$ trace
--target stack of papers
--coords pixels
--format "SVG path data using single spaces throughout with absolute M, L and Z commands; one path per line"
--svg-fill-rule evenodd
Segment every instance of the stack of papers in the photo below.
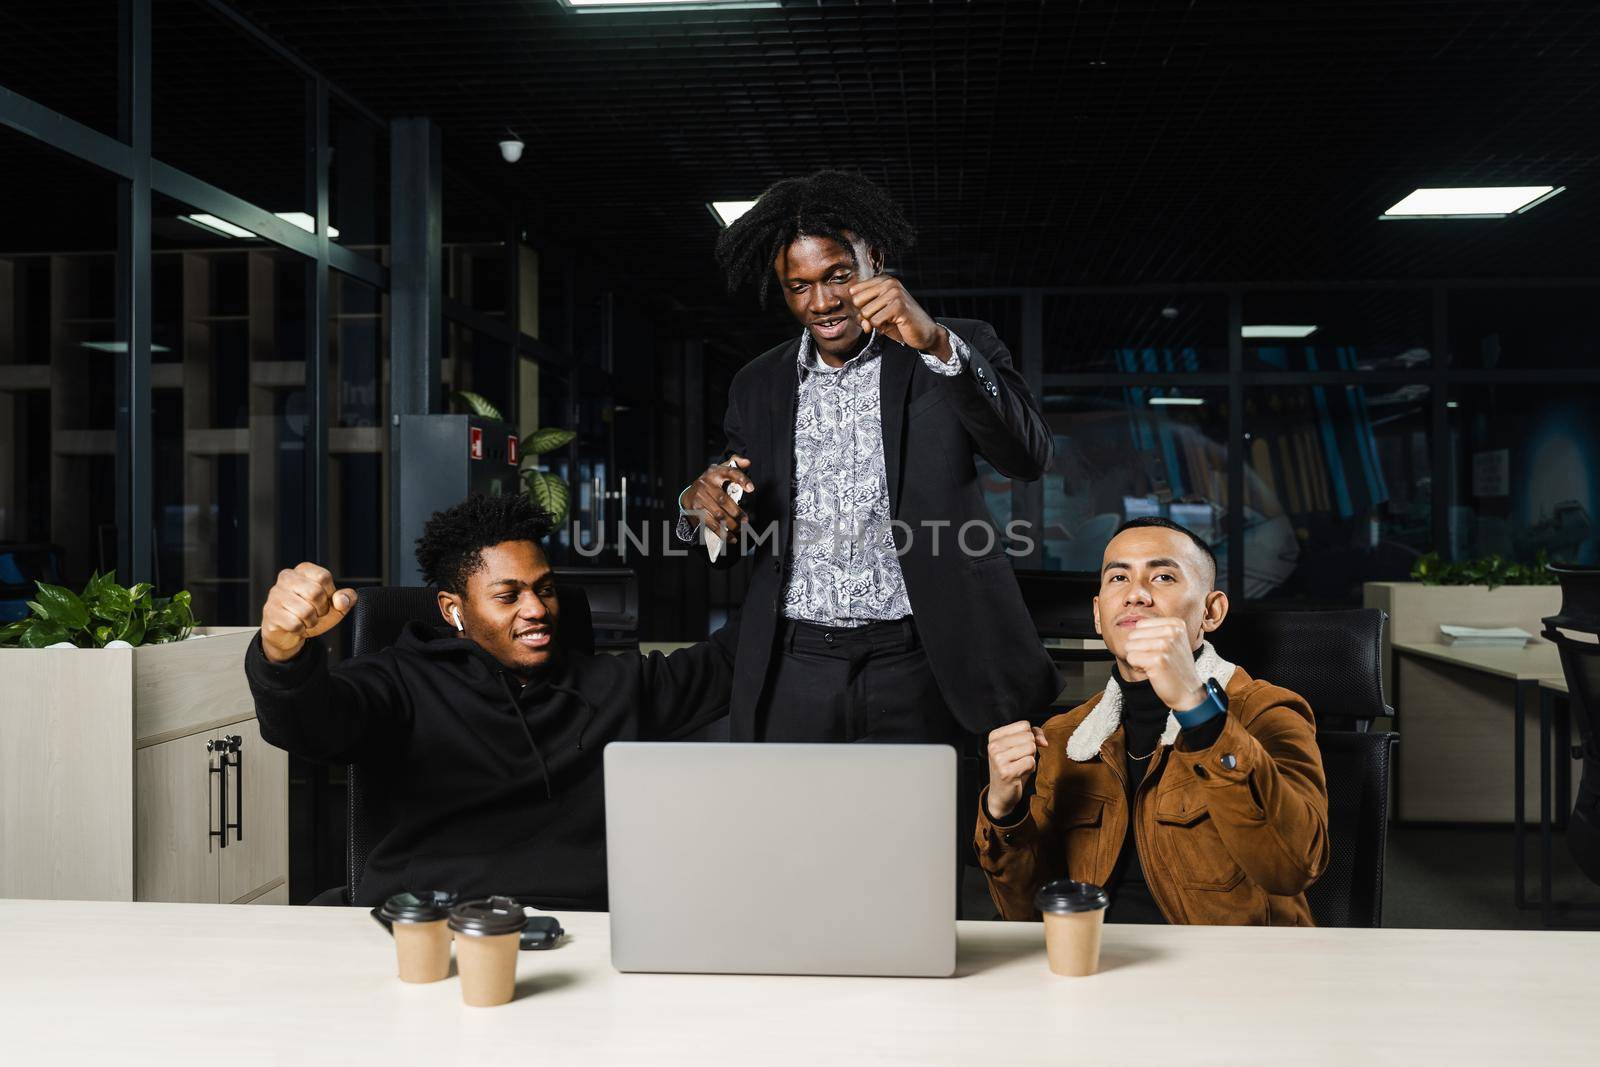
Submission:
M 1534 636 L 1521 628 L 1513 627 L 1486 628 L 1441 624 L 1440 628 L 1443 642 L 1453 647 L 1523 647 Z

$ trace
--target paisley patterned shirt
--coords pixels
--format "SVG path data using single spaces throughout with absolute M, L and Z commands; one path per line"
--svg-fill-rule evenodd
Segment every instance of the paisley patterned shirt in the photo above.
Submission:
M 791 509 L 793 534 L 781 610 L 785 618 L 823 625 L 846 626 L 903 618 L 912 612 L 894 542 L 884 453 L 880 399 L 881 357 L 876 332 L 859 354 L 837 369 L 818 359 L 808 331 L 803 334 L 797 360 L 797 384 Z M 931 353 L 921 353 L 925 366 L 946 377 L 961 373 L 970 358 L 966 344 L 952 332 L 949 336 L 955 356 L 948 365 Z

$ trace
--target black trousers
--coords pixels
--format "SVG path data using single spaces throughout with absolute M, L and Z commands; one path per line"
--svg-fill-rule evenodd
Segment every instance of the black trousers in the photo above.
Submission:
M 890 622 L 876 622 L 852 628 L 833 628 L 792 621 L 782 623 L 775 670 L 758 711 L 758 735 L 763 741 L 807 743 L 836 742 L 945 743 L 958 745 L 963 733 L 944 702 L 910 617 Z
M 775 675 L 758 711 L 759 736 L 763 741 L 801 743 L 842 742 L 951 744 L 962 758 L 958 762 L 956 845 L 956 918 L 962 917 L 963 857 L 970 853 L 979 784 L 975 782 L 970 739 L 951 714 L 938 688 L 912 620 L 908 618 L 841 629 L 791 621 L 782 624 Z

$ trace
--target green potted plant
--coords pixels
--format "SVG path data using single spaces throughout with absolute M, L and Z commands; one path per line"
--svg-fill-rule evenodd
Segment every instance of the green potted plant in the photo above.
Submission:
M 575 430 L 548 427 L 536 429 L 519 441 L 521 473 L 526 493 L 550 516 L 553 527 L 559 528 L 565 520 L 569 511 L 571 494 L 569 484 L 536 461 L 537 457 L 565 447 L 576 437 Z M 465 391 L 452 393 L 453 399 L 474 414 L 484 418 L 505 421 L 498 407 L 481 395 Z
M 192 614 L 190 593 L 182 591 L 169 598 L 156 598 L 149 583 L 138 583 L 130 588 L 117 584 L 113 575 L 95 573 L 79 595 L 64 587 L 37 582 L 37 599 L 28 602 L 29 616 L 0 628 L 0 647 L 35 649 L 66 647 L 87 648 L 127 648 L 185 640 L 193 634 L 197 622 Z
M 1515 626 L 1537 635 L 1542 628 L 1541 619 L 1559 610 L 1560 592 L 1541 552 L 1532 563 L 1519 563 L 1497 555 L 1457 561 L 1446 561 L 1436 553 L 1425 554 L 1414 563 L 1409 582 L 1366 582 L 1363 588 L 1364 606 L 1383 609 L 1390 617 L 1384 633 L 1384 682 L 1387 700 L 1394 700 L 1389 687 L 1393 671 L 1391 642 L 1438 643 L 1441 623 L 1488 627 Z

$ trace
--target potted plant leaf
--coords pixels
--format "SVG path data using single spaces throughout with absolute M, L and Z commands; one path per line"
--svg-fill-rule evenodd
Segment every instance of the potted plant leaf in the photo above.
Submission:
M 520 462 L 524 468 L 521 472 L 527 494 L 550 516 L 552 527 L 558 528 L 565 522 L 570 506 L 571 493 L 569 484 L 548 469 L 548 465 L 535 462 L 537 457 L 565 447 L 577 436 L 574 430 L 547 427 L 537 429 L 522 438 L 519 444 Z M 498 407 L 481 395 L 467 391 L 456 391 L 451 398 L 474 414 L 484 418 L 505 421 Z

